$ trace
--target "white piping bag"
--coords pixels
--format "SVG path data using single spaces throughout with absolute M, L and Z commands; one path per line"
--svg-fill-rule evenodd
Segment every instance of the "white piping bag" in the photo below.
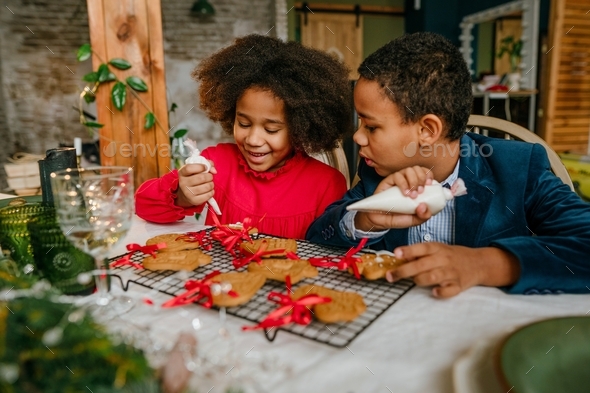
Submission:
M 376 212 L 390 213 L 411 214 L 415 214 L 416 209 L 420 203 L 425 203 L 428 207 L 433 216 L 443 210 L 448 200 L 452 200 L 455 197 L 467 194 L 467 190 L 462 179 L 457 179 L 450 189 L 444 187 L 439 183 L 433 180 L 431 185 L 424 186 L 424 191 L 414 199 L 409 196 L 403 195 L 400 188 L 395 186 L 354 203 L 348 206 L 346 210 L 353 211 Z
M 196 142 L 190 139 L 188 139 L 183 142 L 184 145 L 188 147 L 192 154 L 185 160 L 185 164 L 203 164 L 206 168 L 205 172 L 209 172 L 211 168 L 211 164 L 206 158 L 201 156 L 200 151 L 197 147 Z M 222 215 L 220 209 L 216 201 L 213 196 L 207 202 L 209 205 L 217 215 Z

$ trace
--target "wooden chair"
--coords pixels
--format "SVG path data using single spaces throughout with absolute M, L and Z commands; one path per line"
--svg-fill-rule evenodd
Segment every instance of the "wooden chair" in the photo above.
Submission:
M 497 132 L 504 133 L 505 139 L 511 139 L 540 144 L 545 148 L 550 162 L 551 168 L 555 175 L 559 178 L 574 191 L 574 187 L 568 172 L 556 152 L 552 150 L 546 142 L 538 136 L 529 130 L 517 124 L 501 119 L 488 116 L 476 115 L 471 115 L 467 124 L 468 131 L 478 133 L 482 132 L 487 135 L 487 130 L 492 130 Z
M 337 147 L 331 150 L 319 153 L 313 154 L 310 156 L 324 163 L 333 167 L 341 172 L 344 176 L 346 180 L 346 184 L 348 189 L 350 186 L 350 177 L 349 172 L 348 165 L 345 153 L 340 143 Z

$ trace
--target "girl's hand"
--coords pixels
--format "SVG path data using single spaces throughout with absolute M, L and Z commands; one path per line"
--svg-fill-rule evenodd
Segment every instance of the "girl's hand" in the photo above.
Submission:
M 520 265 L 517 259 L 513 254 L 495 247 L 473 248 L 431 242 L 433 243 L 422 243 L 396 248 L 394 252 L 397 258 L 406 258 L 408 262 L 391 271 L 387 272 L 386 277 L 388 281 L 393 282 L 403 278 L 413 278 L 416 285 L 432 287 L 433 296 L 440 298 L 446 298 L 451 297 L 475 285 L 498 286 L 506 286 L 514 284 L 520 276 Z
M 416 209 L 415 214 L 412 215 L 395 213 L 387 214 L 379 212 L 358 212 L 355 217 L 355 228 L 365 231 L 378 231 L 393 228 L 406 228 L 422 224 L 430 218 L 431 214 L 426 204 L 420 203 Z M 415 166 L 403 169 L 384 178 L 377 187 L 374 194 L 382 192 L 394 186 L 398 186 L 403 194 L 415 199 L 418 195 L 424 191 L 424 186 L 432 183 L 433 177 L 432 171 L 427 168 Z
M 189 207 L 201 205 L 211 198 L 214 194 L 213 174 L 217 173 L 213 163 L 211 161 L 211 168 L 209 172 L 205 172 L 207 168 L 201 164 L 187 164 L 178 170 L 178 175 L 179 179 L 178 188 L 176 192 L 177 197 L 175 201 L 175 205 L 182 207 Z

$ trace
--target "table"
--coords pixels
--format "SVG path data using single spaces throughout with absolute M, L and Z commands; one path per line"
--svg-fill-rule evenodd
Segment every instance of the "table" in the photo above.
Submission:
M 471 347 L 480 341 L 506 334 L 514 329 L 534 321 L 560 316 L 584 315 L 590 313 L 590 295 L 508 295 L 496 288 L 476 287 L 448 300 L 435 300 L 427 289 L 414 287 L 354 340 L 347 348 L 338 349 L 280 331 L 273 343 L 267 341 L 262 332 L 241 332 L 241 326 L 249 324 L 244 320 L 228 315 L 226 325 L 235 343 L 235 352 L 241 359 L 238 367 L 228 366 L 227 377 L 259 366 L 261 357 L 279 371 L 264 373 L 256 392 L 412 392 L 449 393 L 454 391 L 452 377 L 453 363 Z M 153 335 L 171 340 L 181 331 L 193 331 L 193 320 L 203 326 L 196 332 L 200 350 L 208 351 L 218 335 L 220 324 L 217 311 L 193 305 L 170 309 L 161 309 L 155 306 L 139 305 L 122 318 L 150 327 Z M 163 233 L 193 231 L 205 228 L 190 217 L 176 224 L 160 225 L 146 222 L 135 217 L 129 234 L 124 243 L 144 243 L 147 238 Z M 157 304 L 171 298 L 167 295 L 150 293 L 145 288 L 131 284 L 128 294 L 138 298 L 149 295 Z M 112 250 L 111 257 L 126 252 L 123 243 Z M 215 383 L 199 388 L 206 393 Z
M 530 101 L 528 119 L 528 129 L 533 132 L 535 132 L 535 120 L 536 116 L 535 107 L 535 98 L 538 91 L 536 90 L 520 90 L 516 91 L 503 92 L 485 91 L 483 92 L 477 91 L 473 93 L 473 97 L 483 97 L 483 113 L 486 117 L 491 110 L 490 105 L 490 99 L 505 99 L 505 108 L 507 120 L 511 121 L 509 105 L 510 97 L 529 97 Z M 483 134 L 487 136 L 487 133 Z

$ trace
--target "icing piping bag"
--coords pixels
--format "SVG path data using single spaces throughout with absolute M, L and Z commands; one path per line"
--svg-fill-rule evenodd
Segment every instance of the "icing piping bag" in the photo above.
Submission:
M 206 168 L 205 172 L 209 172 L 211 168 L 211 164 L 206 158 L 201 156 L 200 151 L 197 147 L 197 143 L 189 138 L 182 143 L 186 146 L 191 150 L 191 155 L 185 160 L 185 164 L 203 164 Z M 213 210 L 217 215 L 222 215 L 219 206 L 213 196 L 207 202 L 208 204 Z
M 352 211 L 379 212 L 390 213 L 415 214 L 416 209 L 420 203 L 426 203 L 433 216 L 443 210 L 447 201 L 459 196 L 467 194 L 467 190 L 462 179 L 457 179 L 450 189 L 444 187 L 439 183 L 433 180 L 431 185 L 424 186 L 424 191 L 414 199 L 409 196 L 403 195 L 401 189 L 396 186 L 390 188 L 384 191 L 356 202 L 348 206 L 347 210 Z

